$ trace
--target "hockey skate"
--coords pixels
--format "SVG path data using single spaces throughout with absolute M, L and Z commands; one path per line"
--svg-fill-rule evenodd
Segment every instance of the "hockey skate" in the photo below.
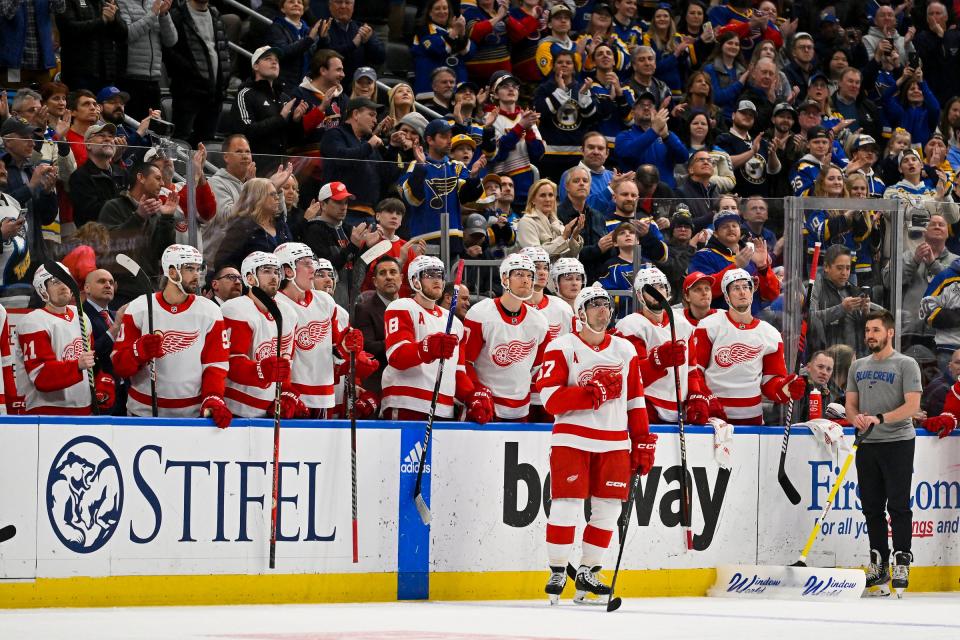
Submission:
M 598 577 L 601 566 L 590 567 L 582 564 L 574 573 L 573 567 L 568 564 L 568 574 L 573 574 L 576 589 L 573 601 L 577 604 L 606 605 L 611 592 L 610 586 L 602 583 Z
M 544 591 L 548 594 L 551 605 L 557 605 L 560 597 L 568 580 L 563 567 L 550 566 L 551 575 L 545 587 Z
M 912 561 L 912 552 L 895 551 L 893 555 L 891 588 L 899 600 L 902 596 L 908 586 L 909 578 L 910 565 Z
M 881 597 L 890 595 L 890 576 L 888 563 L 882 560 L 880 554 L 877 550 L 871 550 L 871 562 L 866 572 L 866 589 L 864 595 L 868 596 Z

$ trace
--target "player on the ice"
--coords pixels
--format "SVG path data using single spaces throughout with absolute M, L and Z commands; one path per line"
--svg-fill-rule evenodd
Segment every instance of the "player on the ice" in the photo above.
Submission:
M 335 405 L 334 382 L 334 349 L 339 348 L 342 356 L 347 357 L 351 351 L 355 353 L 357 378 L 361 380 L 377 369 L 378 362 L 363 350 L 363 335 L 359 330 L 349 327 L 349 315 L 326 292 L 314 290 L 314 279 L 317 268 L 314 252 L 308 245 L 297 242 L 287 242 L 278 246 L 274 251 L 282 269 L 281 291 L 297 314 L 297 328 L 294 340 L 294 354 L 291 365 L 291 385 L 312 415 L 319 417 Z M 366 396 L 358 400 L 357 407 L 363 410 L 362 418 L 369 417 L 376 405 L 376 398 L 365 392 Z
M 603 288 L 597 284 L 582 289 L 574 303 L 580 324 L 580 331 L 559 337 L 547 346 L 536 384 L 547 410 L 555 416 L 550 453 L 551 491 L 552 500 L 546 535 L 551 575 L 545 589 L 555 603 L 567 582 L 566 570 L 577 524 L 586 499 L 591 498 L 591 515 L 582 535 L 582 554 L 576 574 L 576 601 L 583 602 L 587 594 L 609 595 L 611 589 L 598 579 L 604 555 L 620 516 L 622 503 L 628 499 L 632 473 L 646 474 L 653 465 L 657 436 L 649 432 L 643 387 L 636 350 L 627 340 L 607 333 L 612 311 L 612 300 Z
M 731 424 L 763 424 L 762 395 L 776 403 L 784 403 L 802 398 L 806 388 L 805 379 L 795 374 L 787 374 L 784 358 L 782 338 L 779 332 L 767 322 L 753 317 L 751 310 L 754 292 L 754 278 L 743 269 L 729 269 L 722 274 L 721 289 L 729 309 L 709 316 L 700 321 L 694 333 L 697 367 L 702 372 L 706 385 L 717 397 Z
M 483 424 L 493 417 L 493 407 L 489 394 L 475 388 L 465 371 L 463 350 L 461 344 L 464 331 L 461 321 L 454 316 L 450 334 L 445 333 L 448 312 L 437 304 L 443 294 L 445 271 L 442 261 L 432 256 L 419 256 L 410 263 L 408 278 L 414 297 L 396 299 L 387 306 L 384 317 L 387 364 L 382 377 L 382 415 L 391 420 L 425 420 L 429 414 L 439 360 L 445 361 L 435 416 L 439 419 L 451 419 L 454 414 L 454 397 L 466 403 L 468 419 Z
M 95 355 L 89 341 L 92 334 L 89 321 L 84 315 L 87 344 L 82 341 L 79 317 L 76 307 L 69 304 L 73 296 L 69 287 L 40 266 L 34 274 L 33 285 L 45 306 L 28 313 L 18 322 L 17 330 L 21 371 L 24 389 L 19 389 L 25 399 L 25 414 L 42 415 L 89 415 L 91 411 L 91 393 L 86 371 L 95 367 Z M 111 375 L 102 372 L 95 376 L 96 401 L 101 409 L 110 409 L 114 400 L 114 381 Z
M 198 294 L 204 275 L 203 258 L 201 252 L 189 245 L 173 244 L 166 248 L 160 258 L 165 280 L 161 292 L 153 293 L 153 333 L 149 332 L 150 323 L 146 293 L 128 304 L 111 356 L 116 376 L 130 379 L 127 398 L 127 411 L 134 416 L 152 416 L 150 362 L 155 361 L 158 415 L 180 417 L 210 416 L 219 428 L 229 427 L 232 416 L 224 401 L 225 382 L 228 365 L 228 339 L 220 309 L 214 302 Z
M 273 414 L 276 382 L 282 384 L 281 413 L 282 418 L 305 417 L 307 409 L 290 383 L 294 338 L 297 328 L 297 312 L 284 296 L 277 296 L 281 274 L 280 261 L 272 254 L 255 250 L 242 261 L 240 271 L 247 287 L 257 286 L 275 301 L 282 316 L 282 335 L 279 340 L 281 355 L 277 356 L 277 328 L 275 319 L 251 291 L 243 296 L 227 301 L 221 308 L 229 336 L 230 356 L 225 398 L 228 406 L 235 415 L 245 417 L 264 417 Z
M 719 311 L 712 307 L 714 277 L 695 270 L 685 277 L 682 286 L 683 315 L 689 324 L 696 327 L 702 319 Z
M 581 262 L 575 258 L 564 257 L 556 260 L 550 268 L 550 277 L 552 289 L 557 296 L 569 305 L 572 311 L 577 294 L 586 284 L 586 275 L 585 270 Z
M 526 421 L 529 413 L 532 383 L 542 359 L 543 351 L 548 340 L 548 318 L 526 303 L 533 297 L 536 268 L 533 261 L 525 254 L 517 253 L 506 257 L 498 267 L 504 292 L 499 298 L 487 298 L 471 306 L 464 322 L 466 336 L 464 340 L 466 371 L 476 388 L 476 393 L 492 395 L 496 418 L 502 421 Z

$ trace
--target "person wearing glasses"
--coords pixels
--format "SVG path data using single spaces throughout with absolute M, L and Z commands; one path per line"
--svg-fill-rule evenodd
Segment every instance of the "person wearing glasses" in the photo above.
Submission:
M 222 306 L 227 301 L 242 295 L 242 279 L 237 268 L 231 265 L 226 265 L 211 273 L 211 277 L 208 281 L 204 294 L 218 306 Z

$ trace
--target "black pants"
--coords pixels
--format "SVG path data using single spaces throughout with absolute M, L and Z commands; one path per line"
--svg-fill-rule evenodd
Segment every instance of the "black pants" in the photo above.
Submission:
M 889 513 L 894 551 L 910 551 L 912 538 L 912 512 L 910 506 L 910 498 L 915 446 L 915 439 L 901 441 L 877 443 L 866 443 L 859 447 L 856 456 L 856 461 L 862 509 L 866 522 L 871 549 L 879 551 L 884 562 L 889 559 L 888 530 L 886 513 Z
M 149 109 L 162 109 L 160 81 L 137 78 L 125 77 L 118 82 L 118 87 L 131 95 L 130 99 L 125 106 L 125 113 L 139 122 L 148 115 Z
M 194 148 L 200 142 L 213 140 L 216 135 L 222 107 L 222 96 L 202 97 L 180 96 L 174 95 L 172 102 L 172 120 L 175 128 L 174 137 L 189 142 Z

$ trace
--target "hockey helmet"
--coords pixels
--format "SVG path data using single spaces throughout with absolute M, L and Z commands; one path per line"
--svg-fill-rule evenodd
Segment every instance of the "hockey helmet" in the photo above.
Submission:
M 586 275 L 585 270 L 582 264 L 577 258 L 560 258 L 552 265 L 550 273 L 550 279 L 554 293 L 559 291 L 559 281 L 562 276 L 570 274 L 579 274 L 581 277 L 581 283 L 584 284 L 586 280 Z
M 316 258 L 315 263 L 315 274 L 321 271 L 330 271 L 335 285 L 338 283 L 338 273 L 329 260 L 324 258 Z
M 298 242 L 286 242 L 276 247 L 273 253 L 276 257 L 282 267 L 287 266 L 295 270 L 297 261 L 303 258 L 309 258 L 315 260 L 315 256 L 313 251 L 308 245 Z
M 512 254 L 504 258 L 499 265 L 499 269 L 501 280 L 508 278 L 511 273 L 516 270 L 525 270 L 535 274 L 536 271 L 534 261 L 527 255 L 521 252 Z
M 419 283 L 421 275 L 427 272 L 439 272 L 441 278 L 443 278 L 446 270 L 443 261 L 434 256 L 421 255 L 417 257 L 411 262 L 408 273 L 408 278 L 411 288 L 417 292 L 421 291 Z M 413 284 L 416 277 L 417 285 Z
M 745 269 L 736 268 L 734 269 L 730 269 L 724 273 L 721 282 L 721 290 L 728 305 L 729 302 L 728 288 L 732 283 L 743 280 L 748 281 L 753 290 L 754 284 L 753 278 Z
M 244 258 L 241 264 L 241 275 L 244 280 L 244 282 L 248 284 L 246 279 L 248 275 L 253 275 L 259 285 L 257 273 L 258 269 L 262 267 L 272 266 L 280 270 L 280 264 L 278 258 L 272 254 L 261 251 L 254 251 Z
M 550 264 L 550 256 L 546 250 L 539 246 L 531 246 L 522 248 L 519 254 L 528 256 L 535 265 L 538 263 L 545 263 Z
M 192 264 L 203 265 L 204 260 L 202 254 L 195 247 L 184 244 L 172 244 L 165 249 L 161 257 L 161 263 L 163 270 L 163 275 L 167 275 L 171 266 L 179 272 L 180 268 L 185 264 Z
M 33 286 L 42 300 L 45 302 L 49 302 L 49 295 L 47 291 L 46 285 L 49 280 L 54 279 L 53 275 L 47 271 L 45 267 L 41 265 L 36 271 L 33 278 Z M 56 262 L 65 272 L 69 273 L 66 267 L 60 262 Z
M 601 298 L 606 300 L 608 304 L 612 306 L 612 301 L 608 292 L 601 286 L 599 282 L 595 282 L 593 285 L 583 288 L 578 294 L 574 303 L 574 310 L 578 317 L 585 308 L 588 303 L 596 299 Z M 585 320 L 581 316 L 580 320 Z
M 669 298 L 671 295 L 671 288 L 668 280 L 664 273 L 657 267 L 650 265 L 643 268 L 639 269 L 634 276 L 634 288 L 638 295 L 638 299 L 643 303 L 643 297 L 638 294 L 641 294 L 644 286 L 649 285 L 653 286 L 662 285 L 665 291 L 665 297 Z

